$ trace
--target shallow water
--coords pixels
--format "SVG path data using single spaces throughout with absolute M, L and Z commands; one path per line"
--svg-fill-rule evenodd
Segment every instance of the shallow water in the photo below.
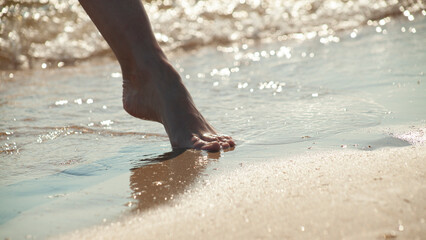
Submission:
M 149 210 L 159 205 L 168 203 L 190 188 L 191 184 L 203 182 L 204 175 L 233 169 L 249 162 L 266 160 L 303 152 L 347 147 L 372 150 L 382 147 L 395 147 L 408 145 L 406 141 L 398 140 L 383 132 L 369 129 L 382 129 L 394 125 L 425 124 L 426 117 L 425 52 L 426 18 L 419 13 L 412 22 L 398 16 L 381 26 L 378 22 L 357 29 L 338 33 L 329 42 L 321 37 L 305 40 L 291 39 L 258 44 L 240 42 L 222 47 L 201 49 L 192 53 L 172 55 L 172 62 L 180 72 L 199 109 L 217 129 L 234 137 L 239 145 L 232 151 L 217 153 L 187 151 L 183 153 L 166 153 L 172 150 L 161 125 L 132 118 L 121 109 L 121 76 L 117 62 L 97 59 L 69 68 L 10 72 L 3 72 L 1 81 L 0 124 L 0 200 L 0 236 L 22 238 L 29 235 L 41 238 L 97 223 L 109 222 L 124 213 Z

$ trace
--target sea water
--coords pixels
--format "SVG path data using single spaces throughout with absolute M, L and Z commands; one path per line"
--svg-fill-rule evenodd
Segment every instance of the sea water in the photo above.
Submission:
M 313 151 L 348 148 L 371 150 L 383 147 L 407 146 L 412 143 L 393 137 L 390 127 L 396 125 L 424 125 L 426 119 L 425 50 L 426 26 L 425 11 L 420 3 L 378 1 L 371 5 L 368 1 L 292 1 L 285 3 L 278 1 L 231 1 L 232 4 L 199 1 L 151 2 L 145 5 L 152 20 L 156 35 L 191 93 L 198 108 L 219 132 L 231 135 L 238 142 L 235 150 L 218 153 L 209 153 L 197 151 L 173 152 L 161 124 L 135 119 L 125 113 L 121 103 L 121 71 L 115 60 L 95 57 L 111 53 L 76 2 L 5 2 L 2 10 L 3 34 L 1 41 L 2 52 L 0 91 L 0 236 L 17 238 L 32 237 L 42 238 L 95 224 L 108 223 L 122 215 L 154 209 L 163 204 L 170 204 L 206 176 L 234 169 L 248 163 Z M 37 21 L 45 21 L 47 28 L 38 27 Z M 28 36 L 39 37 L 38 42 Z M 19 13 L 21 18 L 11 18 Z

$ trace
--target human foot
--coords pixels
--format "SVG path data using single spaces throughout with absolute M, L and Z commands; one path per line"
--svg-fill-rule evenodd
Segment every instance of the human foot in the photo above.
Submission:
M 185 148 L 198 149 L 210 151 L 217 151 L 234 147 L 235 143 L 231 137 L 217 133 L 196 108 L 189 93 L 183 84 L 179 75 L 167 61 L 163 58 L 154 63 L 149 63 L 137 68 L 139 70 L 126 73 L 123 70 L 123 105 L 125 110 L 131 115 L 141 119 L 155 121 L 163 124 L 168 135 L 173 148 Z

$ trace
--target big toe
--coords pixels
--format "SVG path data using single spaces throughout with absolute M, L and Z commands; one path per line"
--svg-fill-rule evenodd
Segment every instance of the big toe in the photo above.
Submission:
M 209 142 L 202 146 L 201 149 L 201 150 L 212 151 L 220 151 L 221 147 L 221 145 L 216 141 L 212 141 L 214 142 Z

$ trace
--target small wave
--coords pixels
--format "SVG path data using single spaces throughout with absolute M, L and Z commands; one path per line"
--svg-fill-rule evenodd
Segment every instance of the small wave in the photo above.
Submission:
M 83 126 L 71 125 L 73 126 L 59 127 L 15 127 L 10 129 L 14 132 L 1 132 L 0 136 L 14 134 L 15 137 L 22 135 L 19 133 L 26 132 L 22 134 L 29 135 L 34 135 L 38 136 L 37 142 L 41 143 L 46 140 L 51 140 L 61 136 L 65 136 L 75 134 L 95 134 L 103 136 L 139 136 L 142 138 L 148 138 L 152 137 L 157 138 L 163 138 L 167 139 L 167 136 L 163 134 L 150 133 L 140 132 L 123 132 L 102 128 L 91 128 Z
M 145 7 L 151 20 L 156 38 L 165 50 L 170 52 L 179 49 L 191 49 L 202 46 L 227 44 L 235 42 L 240 43 L 263 39 L 284 40 L 291 38 L 301 39 L 333 35 L 336 31 L 356 28 L 370 20 L 378 20 L 386 17 L 398 15 L 409 16 L 425 8 L 422 1 L 397 0 L 359 1 L 327 0 L 292 0 L 286 1 L 270 0 L 266 1 L 252 0 L 229 0 L 207 1 L 183 0 L 158 0 L 145 3 Z M 30 0 L 24 1 L 6 0 L 1 3 L 0 20 L 0 69 L 32 68 L 36 64 L 42 67 L 61 67 L 76 61 L 102 55 L 112 55 L 110 49 L 85 12 L 76 0 L 61 1 L 57 0 Z
M 107 128 L 103 128 L 101 124 L 91 127 L 73 125 L 62 127 L 34 127 L 36 126 L 11 127 L 8 131 L 0 132 L 0 154 L 11 155 L 16 154 L 20 154 L 22 150 L 29 143 L 22 143 L 22 141 L 17 141 L 17 137 L 20 139 L 30 137 L 35 137 L 37 143 L 42 143 L 68 136 L 87 134 L 106 137 L 124 137 L 135 136 L 139 139 L 149 139 L 151 140 L 156 139 L 161 141 L 165 141 L 168 139 L 167 135 L 161 134 L 141 132 L 131 132 L 115 131 Z M 13 139 L 9 139 L 9 137 L 13 137 Z

